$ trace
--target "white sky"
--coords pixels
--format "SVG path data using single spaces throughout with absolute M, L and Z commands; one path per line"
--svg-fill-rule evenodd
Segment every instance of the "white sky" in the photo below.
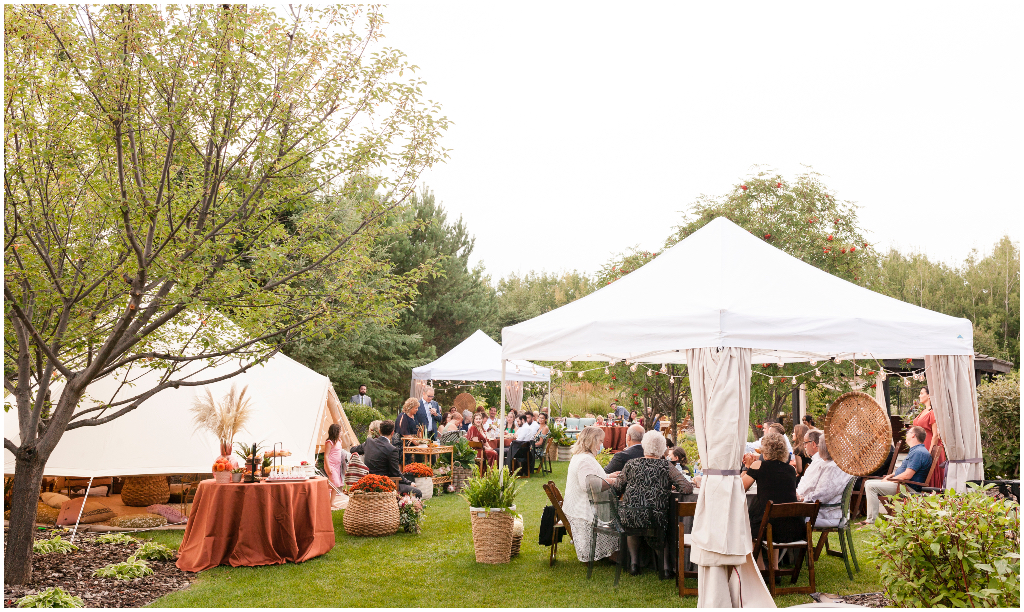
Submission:
M 422 177 L 454 219 L 461 214 L 477 239 L 473 261 L 482 261 L 494 280 L 515 271 L 578 269 L 592 274 L 613 254 L 634 245 L 657 250 L 699 193 L 722 194 L 759 164 L 775 167 L 791 179 L 807 164 L 842 198 L 859 203 L 861 223 L 877 245 L 919 250 L 948 263 L 959 263 L 973 247 L 987 251 L 1003 233 L 1019 241 L 1022 184 L 1021 11 L 1019 3 L 820 3 L 484 3 L 400 2 L 385 8 L 387 45 L 403 50 L 428 84 L 425 91 L 455 123 L 443 141 L 452 158 Z

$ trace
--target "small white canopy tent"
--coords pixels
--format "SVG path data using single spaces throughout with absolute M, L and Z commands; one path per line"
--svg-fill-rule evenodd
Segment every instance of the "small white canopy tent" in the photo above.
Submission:
M 502 331 L 504 359 L 597 360 L 690 364 L 697 440 L 702 465 L 713 470 L 702 485 L 692 541 L 695 561 L 702 567 L 699 607 L 774 606 L 758 573 L 752 566 L 749 526 L 738 476 L 741 441 L 730 438 L 746 435 L 749 406 L 750 363 L 799 362 L 832 358 L 852 359 L 942 356 L 959 361 L 974 359 L 971 321 L 947 316 L 889 298 L 830 275 L 771 246 L 724 218 L 717 218 L 640 269 L 586 297 Z M 980 450 L 975 403 L 973 428 L 963 419 L 966 441 L 960 448 Z M 965 461 L 976 461 L 981 456 L 967 451 Z M 936 410 L 941 432 L 946 418 Z
M 468 338 L 435 361 L 413 369 L 411 377 L 415 380 L 457 380 L 480 381 L 502 381 L 501 368 L 501 346 L 481 330 L 477 330 Z M 526 361 L 510 361 L 505 380 L 528 381 L 550 381 L 549 369 Z
M 268 447 L 278 441 L 294 454 L 286 462 L 314 461 L 317 444 L 324 440 L 324 422 L 338 422 L 349 436 L 351 431 L 329 379 L 279 353 L 266 362 L 232 378 L 203 387 L 169 388 L 150 398 L 133 411 L 102 425 L 78 428 L 65 433 L 48 460 L 44 475 L 92 477 L 153 474 L 208 473 L 219 452 L 218 440 L 211 432 L 194 430 L 190 408 L 197 393 L 208 387 L 218 402 L 235 383 L 239 389 L 248 384 L 247 395 L 252 398 L 255 415 L 236 438 L 236 442 L 262 442 Z M 139 394 L 157 379 L 159 373 L 147 372 L 134 381 L 133 386 L 118 390 L 118 377 L 112 376 L 97 381 L 89 387 L 81 408 Z M 4 434 L 19 444 L 17 409 L 12 409 L 4 415 Z M 231 372 L 239 366 L 237 361 L 222 362 L 198 375 L 205 379 Z M 4 450 L 5 473 L 14 473 L 14 458 L 10 451 Z M 194 371 L 203 366 L 194 364 L 189 366 Z

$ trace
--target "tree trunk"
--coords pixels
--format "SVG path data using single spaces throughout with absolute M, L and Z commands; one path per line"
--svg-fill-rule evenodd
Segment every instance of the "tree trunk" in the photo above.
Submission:
M 43 457 L 35 452 L 26 460 L 17 457 L 15 470 L 10 521 L 6 542 L 4 562 L 5 570 L 5 584 L 27 584 L 31 581 L 32 565 L 32 550 L 36 511 L 45 463 L 48 457 Z

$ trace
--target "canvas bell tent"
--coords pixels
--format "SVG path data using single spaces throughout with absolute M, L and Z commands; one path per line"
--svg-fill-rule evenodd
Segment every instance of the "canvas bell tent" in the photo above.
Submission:
M 973 369 L 972 322 L 908 304 L 837 278 L 770 245 L 726 219 L 719 217 L 666 251 L 645 266 L 586 297 L 502 331 L 503 359 L 596 360 L 688 364 L 694 408 L 694 424 L 701 464 L 705 471 L 693 526 L 692 559 L 699 567 L 699 607 L 775 606 L 752 562 L 750 531 L 739 470 L 748 428 L 752 363 L 803 362 L 836 359 L 878 360 L 892 358 L 924 358 L 937 424 L 950 460 L 949 485 L 960 489 L 968 478 L 982 478 L 980 437 Z
M 245 385 L 254 408 L 254 416 L 236 438 L 236 442 L 261 442 L 268 448 L 278 441 L 293 454 L 285 463 L 296 464 L 304 460 L 314 462 L 318 444 L 323 444 L 329 424 L 337 422 L 342 426 L 343 445 L 358 444 L 329 379 L 285 356 L 279 354 L 231 379 L 200 387 L 169 388 L 153 396 L 131 412 L 99 426 L 76 428 L 65 433 L 49 458 L 44 471 L 47 476 L 95 477 L 156 474 L 209 473 L 214 459 L 219 455 L 218 439 L 206 430 L 195 431 L 190 410 L 194 398 L 208 387 L 218 402 L 234 383 L 239 390 Z M 155 382 L 160 374 L 150 371 L 134 379 L 130 387 L 120 388 L 122 377 L 112 376 L 97 381 L 89 387 L 81 408 L 137 395 Z M 18 412 L 13 409 L 4 415 L 5 436 L 18 443 Z M 219 372 L 230 373 L 238 367 L 238 361 L 226 360 L 202 372 L 202 378 L 215 378 Z M 4 450 L 5 474 L 14 472 L 14 456 Z M 193 363 L 192 368 L 204 367 Z

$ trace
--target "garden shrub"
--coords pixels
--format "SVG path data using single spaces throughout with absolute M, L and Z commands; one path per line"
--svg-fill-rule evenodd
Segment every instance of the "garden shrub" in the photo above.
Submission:
M 139 547 L 134 556 L 141 559 L 171 560 L 174 556 L 174 551 L 168 547 L 157 542 L 150 541 L 146 541 Z
M 106 544 L 133 544 L 138 541 L 133 537 L 123 533 L 110 532 L 99 536 L 96 540 L 97 543 Z
M 1020 479 L 1020 375 L 1019 371 L 1000 376 L 991 382 L 984 382 L 978 386 L 978 402 L 985 476 L 988 479 Z
M 80 608 L 84 607 L 84 602 L 80 597 L 74 596 L 66 592 L 61 587 L 54 587 L 35 594 L 25 596 L 17 600 L 17 607 L 24 608 Z
M 377 409 L 373 407 L 350 403 L 343 403 L 342 406 L 349 423 L 360 443 L 365 442 L 367 436 L 369 425 L 375 420 L 395 420 L 387 417 Z
M 69 541 L 63 540 L 61 536 L 57 535 L 52 538 L 44 540 L 37 540 L 33 542 L 33 552 L 39 554 L 47 554 L 57 552 L 67 554 L 80 548 Z
M 93 575 L 98 577 L 107 578 L 114 578 L 122 580 L 128 580 L 148 575 L 153 573 L 153 571 L 144 560 L 138 560 L 133 554 L 124 562 L 108 565 L 95 571 Z
M 1020 507 L 1018 503 L 994 498 L 984 493 L 990 486 L 979 489 L 972 486 L 964 495 L 951 490 L 937 495 L 913 495 L 896 502 L 893 514 L 876 519 L 878 530 L 871 544 L 879 565 L 879 576 L 887 595 L 898 607 L 1020 607 Z

